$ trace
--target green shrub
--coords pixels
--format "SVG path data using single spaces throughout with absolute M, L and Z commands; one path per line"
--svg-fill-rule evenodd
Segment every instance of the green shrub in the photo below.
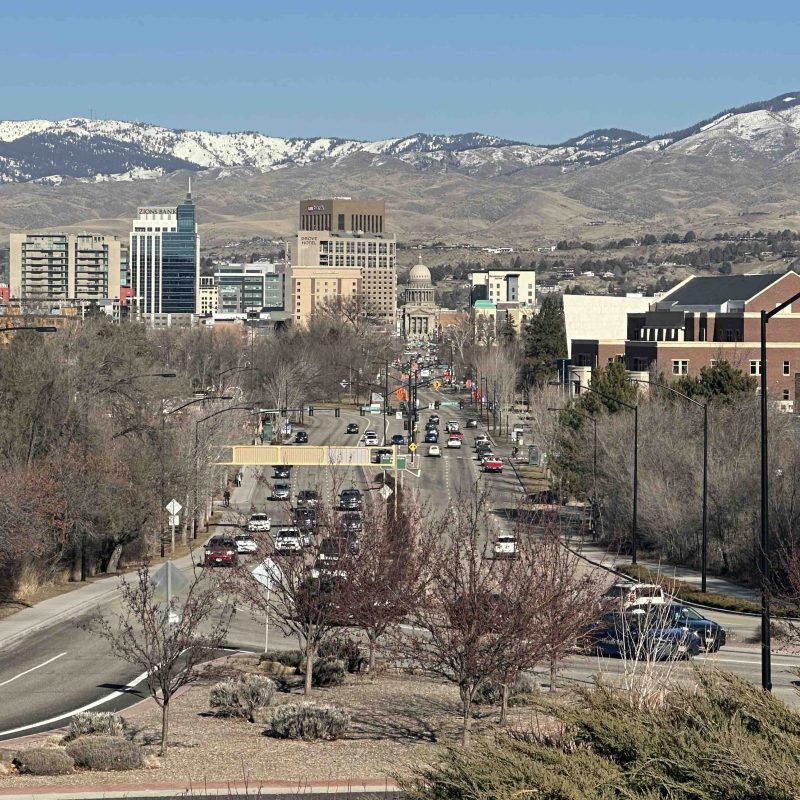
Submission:
M 304 663 L 305 659 L 303 653 L 299 650 L 289 650 L 287 651 L 269 651 L 260 655 L 259 660 L 260 663 L 267 662 L 277 662 L 292 668 L 299 669 Z
M 125 733 L 126 722 L 120 714 L 113 712 L 94 712 L 90 711 L 77 713 L 71 718 L 69 728 L 65 738 L 68 742 L 80 736 L 96 733 L 111 736 L 121 736 Z
M 330 706 L 322 706 L 311 703 L 299 703 L 278 706 L 273 712 L 269 727 L 264 733 L 280 738 L 310 740 L 325 739 L 332 740 L 340 738 L 348 728 L 350 720 L 348 715 L 344 710 Z
M 335 636 L 327 639 L 319 646 L 317 654 L 319 658 L 333 658 L 344 662 L 348 673 L 359 673 L 366 660 L 362 653 L 359 642 L 351 637 Z
M 265 709 L 271 704 L 276 688 L 275 683 L 269 678 L 257 675 L 247 674 L 235 679 L 227 679 L 212 686 L 209 695 L 209 705 L 218 714 L 222 716 L 243 717 L 253 722 L 257 711 Z
M 141 748 L 135 743 L 122 738 L 105 736 L 93 736 L 80 737 L 69 744 L 66 749 L 67 754 L 73 759 L 76 766 L 94 771 L 104 771 L 137 769 L 143 766 L 143 760 Z
M 61 775 L 73 772 L 75 763 L 68 753 L 61 749 L 53 748 L 33 748 L 18 752 L 13 760 L 13 764 L 20 773 L 36 775 Z
M 407 800 L 451 800 L 468 797 L 477 800 L 517 797 L 553 800 L 650 800 L 667 797 L 677 800 L 783 800 L 800 797 L 800 715 L 773 695 L 733 674 L 696 670 L 696 687 L 676 686 L 667 690 L 665 704 L 646 707 L 619 688 L 601 685 L 577 691 L 577 702 L 558 702 L 541 697 L 538 704 L 546 722 L 526 734 L 512 733 L 474 743 L 470 749 L 449 747 L 432 766 L 417 766 L 411 779 L 401 780 L 400 791 Z
M 335 658 L 326 658 L 319 658 L 314 661 L 312 675 L 312 685 L 316 687 L 322 688 L 340 685 L 344 683 L 345 677 L 345 662 Z

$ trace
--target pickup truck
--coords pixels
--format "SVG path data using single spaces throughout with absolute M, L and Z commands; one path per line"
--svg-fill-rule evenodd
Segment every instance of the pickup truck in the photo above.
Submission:
M 503 461 L 498 457 L 494 456 L 486 459 L 484 462 L 484 471 L 488 473 L 502 473 L 503 465 Z

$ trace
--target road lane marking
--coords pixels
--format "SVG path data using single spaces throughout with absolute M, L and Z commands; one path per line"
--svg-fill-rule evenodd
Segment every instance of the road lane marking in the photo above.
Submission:
M 55 656 L 40 664 L 22 672 L 0 683 L 0 687 L 4 686 L 16 680 L 21 677 L 49 664 L 61 657 L 66 655 L 66 651 Z
M 125 690 L 133 688 L 147 678 L 148 673 L 145 672 L 124 686 L 124 690 L 119 690 L 111 693 L 82 707 L 55 717 L 4 731 L 0 731 L 0 737 L 1 737 L 44 726 L 70 718 L 79 713 L 90 710 L 98 706 L 127 693 Z

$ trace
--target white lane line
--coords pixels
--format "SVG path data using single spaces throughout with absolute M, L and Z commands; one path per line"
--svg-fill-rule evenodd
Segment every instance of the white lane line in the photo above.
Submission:
M 55 656 L 40 664 L 22 672 L 0 683 L 0 687 L 4 686 L 16 680 L 21 677 L 49 664 L 61 657 L 66 655 L 66 651 Z
M 40 727 L 67 719 L 79 713 L 90 710 L 109 701 L 125 694 L 125 691 L 119 690 L 107 695 L 80 708 L 73 710 L 52 718 L 5 731 L 0 731 L 0 737 L 5 736 Z M 129 689 L 133 688 L 147 678 L 147 673 L 145 672 L 127 684 L 124 688 Z

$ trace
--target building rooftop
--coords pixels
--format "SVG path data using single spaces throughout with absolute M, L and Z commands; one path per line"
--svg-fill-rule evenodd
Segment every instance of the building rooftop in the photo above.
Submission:
M 692 306 L 719 306 L 729 302 L 745 302 L 781 278 L 781 274 L 765 274 L 763 275 L 736 275 L 713 277 L 693 277 L 664 295 L 659 302 L 665 305 Z

